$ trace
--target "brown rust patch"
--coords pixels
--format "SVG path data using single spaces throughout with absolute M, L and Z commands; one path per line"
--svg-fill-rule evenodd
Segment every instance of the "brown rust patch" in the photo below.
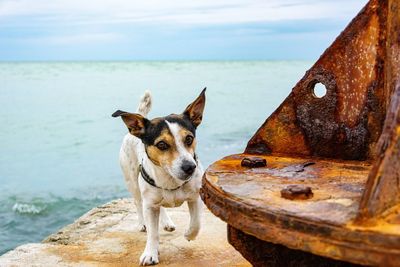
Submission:
M 308 72 L 307 77 L 300 82 L 304 84 L 294 96 L 296 108 L 296 119 L 298 124 L 306 136 L 307 142 L 313 154 L 318 156 L 360 160 L 365 158 L 368 147 L 367 143 L 368 139 L 367 120 L 366 111 L 361 115 L 356 125 L 350 127 L 339 120 L 336 115 L 340 113 L 338 109 L 339 102 L 338 89 L 335 78 L 330 72 L 320 68 L 315 68 Z M 317 82 L 325 85 L 327 89 L 326 95 L 322 98 L 318 98 L 313 95 L 312 90 Z

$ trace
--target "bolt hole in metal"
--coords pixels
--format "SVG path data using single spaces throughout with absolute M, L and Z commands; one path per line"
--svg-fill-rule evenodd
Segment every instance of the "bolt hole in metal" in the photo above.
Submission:
M 316 98 L 320 98 L 324 97 L 327 93 L 327 90 L 325 85 L 319 82 L 315 84 L 312 90 L 313 96 Z

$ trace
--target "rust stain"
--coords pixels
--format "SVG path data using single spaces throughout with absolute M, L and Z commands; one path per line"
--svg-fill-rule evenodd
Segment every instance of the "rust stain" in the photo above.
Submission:
M 47 248 L 47 252 L 60 258 L 66 264 L 81 266 L 100 266 L 105 267 L 118 266 L 138 266 L 139 258 L 144 248 L 146 241 L 146 234 L 137 232 L 116 231 L 112 232 L 105 232 L 90 234 L 84 234 L 76 241 L 64 245 L 60 244 L 56 244 Z M 197 266 L 226 266 L 249 267 L 250 265 L 247 261 L 240 257 L 239 253 L 227 246 L 226 241 L 220 238 L 215 239 L 215 237 L 221 234 L 221 225 L 216 226 L 220 233 L 216 233 L 216 229 L 206 230 L 208 235 L 203 237 L 200 245 L 198 240 L 190 243 L 182 237 L 184 228 L 178 233 L 160 232 L 161 238 L 160 249 L 161 253 L 160 258 L 160 263 L 156 266 L 174 266 L 178 267 Z M 204 216 L 205 223 L 216 225 L 213 217 L 209 216 Z M 209 241 L 214 239 L 211 245 Z

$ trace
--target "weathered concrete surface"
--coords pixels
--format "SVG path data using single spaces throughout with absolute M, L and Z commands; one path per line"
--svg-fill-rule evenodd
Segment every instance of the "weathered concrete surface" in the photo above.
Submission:
M 90 211 L 72 224 L 65 227 L 58 232 L 48 237 L 41 244 L 29 244 L 23 245 L 7 253 L 0 257 L 0 266 L 129 266 L 137 266 L 146 241 L 146 234 L 138 231 L 136 227 L 137 218 L 133 202 L 129 199 L 122 199 L 113 201 Z M 226 232 L 226 224 L 221 221 L 205 209 L 203 214 L 202 229 L 196 241 L 189 242 L 182 236 L 188 224 L 189 218 L 187 207 L 183 207 L 167 210 L 177 226 L 175 232 L 160 231 L 160 266 L 251 266 L 248 262 L 235 250 L 227 243 Z

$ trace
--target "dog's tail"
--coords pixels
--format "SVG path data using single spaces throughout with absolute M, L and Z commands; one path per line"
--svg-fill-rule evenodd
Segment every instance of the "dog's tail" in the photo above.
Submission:
M 136 113 L 138 113 L 145 117 L 146 117 L 151 109 L 152 103 L 152 99 L 151 92 L 148 90 L 146 90 L 140 100 Z

